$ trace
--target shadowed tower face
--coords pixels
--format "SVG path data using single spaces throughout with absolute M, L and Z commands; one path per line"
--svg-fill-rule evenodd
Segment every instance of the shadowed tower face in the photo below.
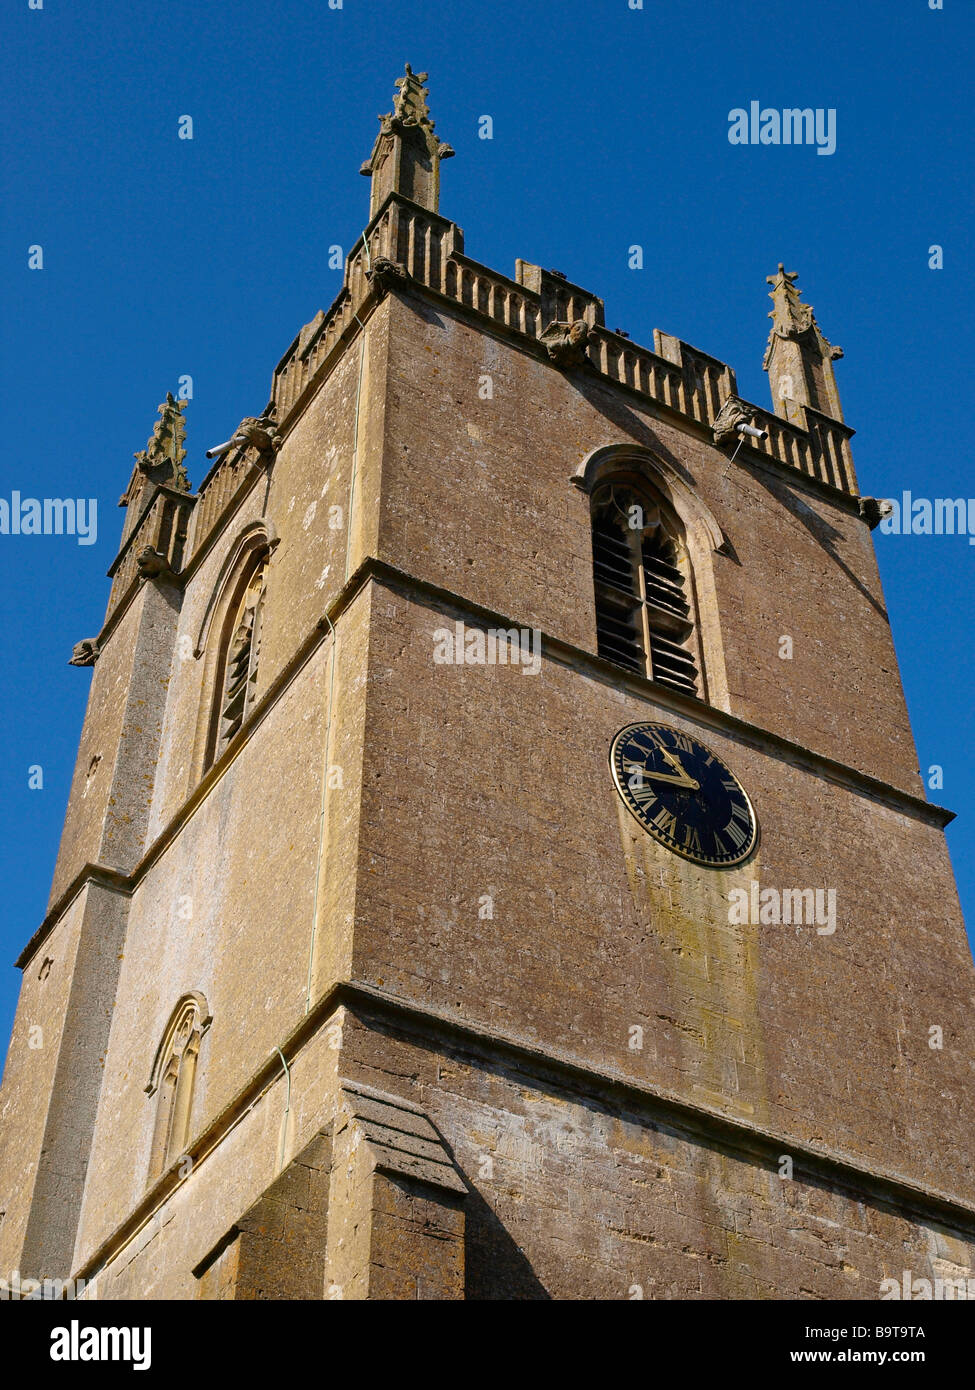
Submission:
M 460 228 L 439 213 L 440 162 L 453 152 L 434 133 L 423 75 L 406 70 L 363 172 L 370 178 L 369 223 L 349 253 L 341 294 L 301 330 L 274 370 L 268 405 L 247 400 L 194 492 L 185 473 L 182 406 L 168 396 L 122 500 L 126 515 L 104 623 L 72 659 L 91 668 L 91 690 L 47 915 L 22 950 L 23 987 L 0 1099 L 0 1267 L 29 1276 L 93 1279 L 99 1298 L 878 1298 L 885 1278 L 967 1279 L 972 1273 L 975 1184 L 969 1150 L 972 969 L 942 831 L 950 815 L 924 800 L 870 535 L 877 504 L 859 497 L 829 346 L 789 271 L 772 276 L 771 411 L 740 399 L 733 369 L 668 333 L 643 346 L 605 328 L 602 300 L 560 274 L 520 260 L 511 279 L 469 258 Z

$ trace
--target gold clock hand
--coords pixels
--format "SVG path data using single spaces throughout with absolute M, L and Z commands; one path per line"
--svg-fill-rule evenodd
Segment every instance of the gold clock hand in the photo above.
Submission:
M 666 782 L 685 789 L 694 790 L 700 790 L 700 783 L 683 772 L 678 775 L 663 773 L 647 769 L 647 775 L 656 780 Z
M 647 767 L 645 763 L 639 763 L 632 759 L 628 771 L 638 769 L 648 777 L 688 790 L 700 790 L 700 783 L 687 775 L 683 768 L 677 762 L 678 775 L 656 771 Z
M 676 755 L 665 748 L 661 747 L 660 752 L 668 763 L 683 777 L 691 780 Z
M 660 750 L 665 758 L 687 783 L 695 789 L 700 789 L 700 783 L 695 779 L 689 776 L 683 766 L 676 754 L 672 753 L 664 748 Z

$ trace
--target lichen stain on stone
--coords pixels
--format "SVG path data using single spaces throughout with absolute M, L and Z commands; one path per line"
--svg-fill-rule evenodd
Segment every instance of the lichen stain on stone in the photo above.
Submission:
M 700 867 L 670 852 L 639 829 L 621 802 L 618 808 L 621 845 L 635 917 L 648 928 L 648 950 L 656 949 L 659 971 L 669 982 L 667 1013 L 674 1019 L 682 1080 L 691 1079 L 693 1092 L 701 1102 L 756 1121 L 767 1122 L 768 1106 L 764 1040 L 759 1015 L 759 962 L 756 929 L 731 924 L 726 921 L 730 890 L 747 886 L 758 873 L 755 860 L 728 870 Z

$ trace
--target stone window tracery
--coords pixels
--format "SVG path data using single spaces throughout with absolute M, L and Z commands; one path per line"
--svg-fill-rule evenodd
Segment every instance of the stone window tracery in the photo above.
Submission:
M 156 1054 L 147 1094 L 156 1098 L 156 1111 L 150 1155 L 149 1182 L 153 1181 L 183 1154 L 189 1136 L 197 1067 L 202 1038 L 210 1022 L 202 995 L 193 994 L 183 998 L 174 1010 Z
M 224 639 L 218 666 L 216 684 L 217 692 L 207 762 L 208 767 L 219 757 L 240 728 L 256 697 L 267 567 L 265 556 L 254 567 L 228 610 L 224 628 Z

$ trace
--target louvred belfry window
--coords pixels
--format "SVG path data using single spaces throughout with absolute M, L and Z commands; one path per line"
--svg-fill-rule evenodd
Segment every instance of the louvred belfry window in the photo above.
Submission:
M 261 565 L 250 580 L 240 601 L 230 631 L 230 637 L 224 668 L 215 757 L 219 755 L 240 728 L 249 707 L 253 701 L 256 689 L 261 631 L 261 619 L 265 582 L 265 566 Z
M 605 484 L 594 493 L 592 504 L 592 532 L 598 654 L 619 665 L 694 696 L 700 695 L 698 666 L 695 654 L 695 626 L 690 594 L 690 573 L 679 525 L 666 509 L 626 485 Z

